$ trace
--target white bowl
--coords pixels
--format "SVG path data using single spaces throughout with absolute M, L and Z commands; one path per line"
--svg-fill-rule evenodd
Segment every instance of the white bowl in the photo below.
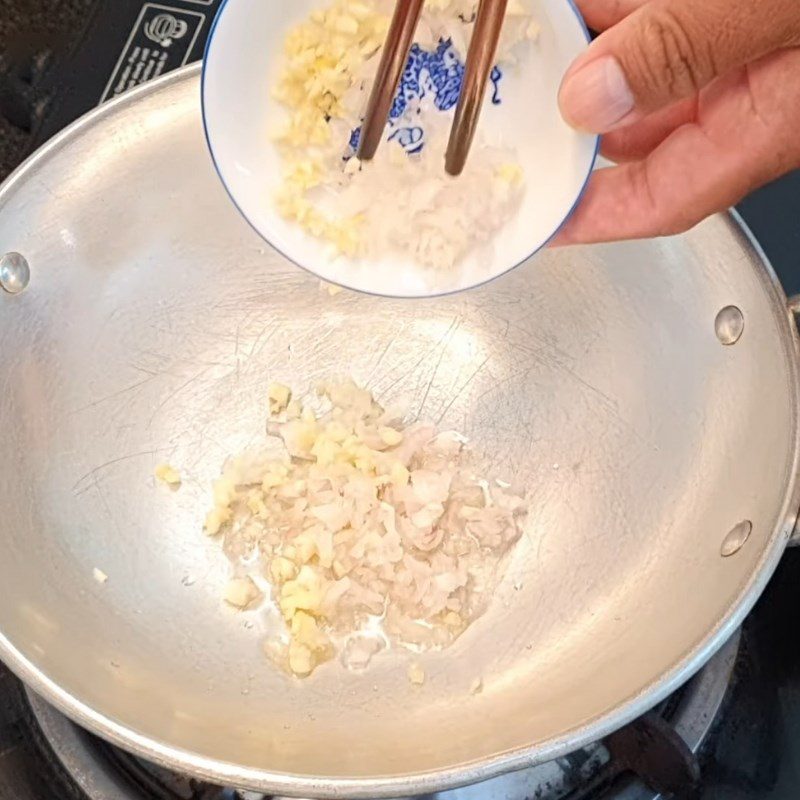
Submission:
M 514 68 L 505 71 L 500 87 L 502 104 L 485 103 L 480 123 L 487 135 L 515 149 L 526 179 L 520 209 L 501 229 L 490 244 L 472 251 L 454 269 L 434 274 L 400 255 L 389 253 L 369 263 L 332 255 L 330 246 L 304 233 L 296 223 L 286 221 L 275 209 L 274 197 L 281 182 L 281 158 L 269 135 L 286 112 L 270 93 L 279 76 L 285 36 L 290 28 L 307 17 L 311 10 L 329 5 L 328 0 L 225 0 L 214 22 L 205 53 L 202 87 L 203 120 L 211 154 L 220 176 L 233 201 L 255 230 L 270 244 L 292 261 L 327 281 L 368 293 L 407 297 L 427 296 L 466 289 L 486 282 L 523 263 L 551 239 L 575 207 L 595 161 L 599 138 L 574 131 L 561 119 L 556 97 L 562 76 L 571 62 L 585 49 L 590 37 L 578 12 L 569 0 L 529 0 L 541 31 L 536 43 L 526 47 Z M 387 213 L 391 213 L 391 196 L 387 196 Z

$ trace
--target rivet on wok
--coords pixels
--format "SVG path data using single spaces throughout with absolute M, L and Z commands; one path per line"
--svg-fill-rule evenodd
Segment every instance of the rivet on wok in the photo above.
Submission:
M 0 257 L 0 286 L 7 292 L 11 294 L 16 294 L 21 292 L 27 287 L 30 280 L 30 269 L 28 263 L 24 257 L 18 253 L 10 252 Z
M 723 557 L 727 557 L 733 555 L 738 552 L 748 539 L 752 531 L 752 522 L 748 520 L 744 520 L 733 527 L 723 540 L 720 551 Z
M 731 345 L 736 343 L 742 335 L 744 328 L 744 318 L 740 309 L 734 305 L 729 305 L 720 310 L 715 319 L 715 331 L 718 339 L 724 345 Z

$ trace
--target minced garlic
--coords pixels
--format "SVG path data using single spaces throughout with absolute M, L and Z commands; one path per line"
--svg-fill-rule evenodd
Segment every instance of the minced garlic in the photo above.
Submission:
M 288 123 L 273 137 L 284 154 L 284 178 L 275 203 L 280 214 L 296 222 L 311 235 L 329 240 L 340 252 L 353 254 L 358 244 L 359 215 L 336 220 L 323 213 L 307 199 L 306 192 L 321 184 L 329 156 L 324 149 L 331 144 L 330 120 L 345 116 L 340 102 L 358 79 L 358 71 L 366 58 L 379 50 L 388 31 L 389 19 L 385 13 L 379 13 L 373 3 L 356 0 L 336 0 L 330 7 L 316 11 L 289 33 L 284 45 L 284 69 L 273 95 L 289 110 Z
M 253 605 L 262 599 L 263 595 L 254 582 L 249 576 L 242 578 L 233 579 L 228 582 L 225 591 L 224 599 L 230 605 L 243 610 Z
M 417 662 L 413 662 L 408 666 L 407 674 L 410 682 L 416 686 L 422 686 L 426 679 L 426 674 L 424 668 Z
M 291 390 L 284 385 L 275 383 L 268 386 L 268 392 L 269 410 L 271 415 L 276 415 L 287 409 L 291 396 Z
M 181 476 L 177 469 L 166 463 L 163 463 L 156 466 L 154 473 L 157 480 L 171 486 L 178 486 L 181 482 Z

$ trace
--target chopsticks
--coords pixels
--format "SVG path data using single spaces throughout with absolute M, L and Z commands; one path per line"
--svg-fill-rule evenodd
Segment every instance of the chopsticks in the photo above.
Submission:
M 493 66 L 508 0 L 480 0 L 467 56 L 463 81 L 445 157 L 445 169 L 450 175 L 457 176 L 463 171 L 470 151 L 481 110 L 487 83 Z M 413 38 L 425 0 L 396 0 L 396 5 L 363 122 L 357 155 L 360 160 L 369 160 L 373 158 L 380 143 L 391 108 L 394 96 L 407 61 Z

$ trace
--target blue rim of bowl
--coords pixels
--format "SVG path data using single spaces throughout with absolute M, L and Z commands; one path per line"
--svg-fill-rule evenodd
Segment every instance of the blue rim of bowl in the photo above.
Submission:
M 584 195 L 598 158 L 600 145 L 600 136 L 596 134 L 593 152 L 588 167 L 585 179 L 570 208 L 554 230 L 542 243 L 521 260 L 504 270 L 478 283 L 455 289 L 428 294 L 412 295 L 381 293 L 330 280 L 297 261 L 273 243 L 254 223 L 240 205 L 230 188 L 216 157 L 209 133 L 206 109 L 206 74 L 211 50 L 218 24 L 231 0 L 223 0 L 210 28 L 204 51 L 201 75 L 201 115 L 205 140 L 216 172 L 231 201 L 241 216 L 258 236 L 273 249 L 288 261 L 315 278 L 367 296 L 401 300 L 421 300 L 441 298 L 467 291 L 479 289 L 519 268 L 539 252 L 547 247 L 559 233 L 575 211 Z M 582 31 L 587 44 L 591 44 L 591 34 L 574 0 L 564 0 L 572 11 Z

